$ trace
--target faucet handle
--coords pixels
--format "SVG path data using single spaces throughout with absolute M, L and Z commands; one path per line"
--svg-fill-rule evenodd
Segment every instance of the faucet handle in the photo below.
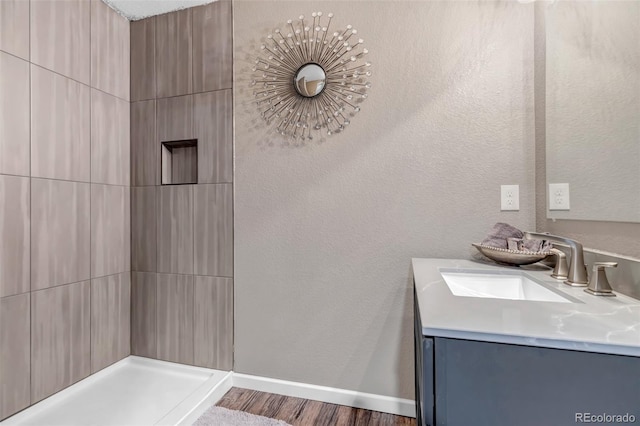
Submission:
M 593 273 L 589 282 L 588 288 L 583 291 L 596 296 L 616 296 L 613 292 L 606 275 L 605 268 L 610 268 L 619 266 L 616 262 L 594 262 L 593 267 Z
M 566 280 L 568 277 L 568 267 L 565 253 L 560 250 L 556 248 L 553 248 L 549 251 L 554 255 L 556 263 L 551 276 L 552 278 L 560 280 Z

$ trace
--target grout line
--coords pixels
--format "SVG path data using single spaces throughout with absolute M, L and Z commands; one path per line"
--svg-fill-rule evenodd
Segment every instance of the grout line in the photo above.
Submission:
M 92 258 L 94 250 L 92 248 L 93 239 L 92 232 L 93 218 L 92 211 L 93 205 L 92 201 L 93 197 L 93 185 L 90 185 L 89 190 L 89 273 L 90 277 L 93 275 L 93 263 Z M 89 375 L 92 375 L 93 365 L 93 349 L 92 340 L 93 336 L 92 305 L 92 281 L 90 278 L 89 282 L 89 369 Z M 93 181 L 92 159 L 93 133 L 92 125 L 93 105 L 93 91 L 90 87 L 89 118 L 89 180 Z M 92 27 L 93 7 L 92 2 L 89 2 L 89 67 L 89 87 L 91 86 L 93 73 L 92 47 L 93 31 Z
M 195 211 L 196 201 L 196 188 L 197 184 L 192 186 L 191 191 L 191 227 L 192 249 L 192 274 L 190 274 L 195 276 L 196 270 L 196 241 L 195 243 L 196 235 L 196 215 Z
M 29 42 L 29 51 L 27 64 L 29 69 L 29 193 L 28 197 L 29 205 L 29 293 L 29 358 L 29 405 L 33 404 L 32 390 L 33 386 L 33 334 L 33 322 L 32 295 L 32 259 L 31 252 L 33 248 L 32 221 L 32 131 L 32 104 L 32 84 L 33 84 L 31 60 L 31 1 L 29 1 L 29 20 L 28 24 Z
M 157 274 L 155 278 L 156 300 L 155 313 L 155 317 L 156 325 L 155 323 L 156 333 L 156 348 L 155 359 L 160 359 L 160 345 L 159 320 L 160 306 L 159 302 L 160 290 L 160 283 Z
M 153 78 L 154 76 L 153 86 L 154 100 L 157 100 L 158 95 L 157 70 L 157 20 L 155 16 L 151 18 L 153 22 Z
M 195 343 L 196 339 L 195 332 L 196 317 L 195 313 L 196 303 L 196 283 L 195 276 L 191 276 L 193 277 L 192 282 L 192 321 L 191 334 L 192 332 L 192 345 L 193 355 L 192 364 L 195 365 L 196 344 Z
M 193 33 L 194 29 L 193 16 L 193 8 L 189 8 L 189 14 L 188 19 L 190 22 L 190 32 L 189 36 L 190 48 L 190 55 L 189 60 L 191 67 L 190 77 L 191 79 L 191 88 L 190 92 L 194 91 L 195 82 L 195 78 L 194 53 L 194 42 Z M 193 102 L 192 104 L 192 116 L 193 114 Z M 192 122 L 192 134 L 193 132 L 193 127 L 194 127 Z
M 99 185 L 115 187 L 123 187 L 130 188 L 130 186 L 128 185 L 113 184 L 96 182 L 84 181 L 73 180 L 65 179 L 54 178 L 34 176 L 20 175 L 5 173 L 0 173 L 0 176 L 26 177 L 28 178 L 42 180 L 56 181 L 81 184 Z
M 134 271 L 125 271 L 100 277 L 92 278 L 88 278 L 83 280 L 71 282 L 69 283 L 59 284 L 40 289 L 36 289 L 29 292 L 20 293 L 12 295 L 4 296 L 1 299 L 22 295 L 29 293 L 33 294 L 34 293 L 58 288 L 71 285 L 79 284 L 95 280 L 117 276 L 128 273 L 132 272 Z
M 131 83 L 132 77 L 131 79 L 132 71 L 131 73 L 133 61 L 132 58 L 132 48 L 131 50 L 132 42 L 132 38 L 133 38 L 131 33 L 132 25 L 131 21 L 128 21 L 129 35 L 128 43 L 129 47 L 129 103 L 133 102 L 133 95 L 132 97 L 133 92 L 132 87 L 133 87 Z
M 163 275 L 187 276 L 200 277 L 218 278 L 229 279 L 233 279 L 235 278 L 230 276 L 212 275 L 195 274 L 175 273 L 168 272 L 148 271 L 133 271 L 133 270 L 129 272 L 136 273 L 151 273 Z M 106 276 L 116 275 L 127 272 L 126 271 L 120 273 L 108 275 Z M 93 279 L 104 278 L 102 277 L 91 278 Z
M 31 64 L 30 60 L 30 56 L 29 54 L 29 59 L 26 59 L 8 51 L 0 49 L 0 53 L 5 54 L 7 55 L 28 63 L 30 66 Z
M 39 68 L 65 78 L 74 82 L 82 85 L 90 89 L 98 91 L 126 102 L 130 102 L 130 101 L 115 95 L 107 92 L 91 85 L 91 82 L 88 84 L 75 79 L 56 71 L 50 69 L 36 63 L 30 62 L 30 64 Z M 91 65 L 90 68 L 91 70 Z
M 234 1 L 231 1 L 229 6 L 231 23 L 231 76 L 231 122 L 232 129 L 231 136 L 231 170 L 232 181 L 235 181 L 235 99 L 233 87 L 234 86 L 235 64 L 234 35 L 235 26 L 234 11 Z M 232 371 L 236 366 L 235 351 L 235 315 L 236 311 L 235 306 L 236 301 L 235 294 L 235 289 L 236 283 L 234 279 L 232 282 L 231 295 L 232 299 L 231 308 L 231 364 Z M 232 272 L 235 276 L 235 185 L 231 181 L 231 221 L 232 267 Z
M 31 62 L 31 15 L 32 17 L 31 10 L 31 1 L 29 1 L 29 16 L 27 25 L 28 39 L 28 62 Z
M 169 99 L 182 97 L 189 96 L 201 95 L 210 93 L 226 91 L 231 91 L 234 89 L 231 87 L 229 88 L 222 88 L 218 89 L 201 91 L 190 93 L 176 95 L 160 97 L 151 98 L 134 100 L 130 101 L 131 103 L 155 101 Z
M 202 182 L 203 183 L 192 184 L 194 183 L 178 184 L 167 184 L 153 185 L 155 184 L 147 185 L 134 185 L 130 187 L 133 188 L 139 188 L 160 187 L 172 186 L 189 185 L 199 185 L 197 186 L 204 185 L 231 185 L 234 183 L 232 182 L 214 182 L 210 183 Z M 105 184 L 105 185 L 120 186 L 126 186 L 124 185 Z M 1 173 L 0 173 L 1 176 L 3 174 Z
M 110 277 L 117 276 L 128 273 L 132 272 L 134 271 L 123 271 L 115 273 L 99 276 L 95 277 L 91 277 L 90 280 L 96 280 Z M 85 281 L 87 280 L 82 280 Z
M 95 182 L 82 181 L 63 179 L 44 177 L 33 176 L 29 175 L 25 175 L 6 173 L 0 173 L 0 176 L 5 176 L 20 177 L 37 179 L 42 180 L 46 180 L 66 182 L 84 184 L 88 184 L 110 186 L 116 187 L 137 188 L 141 188 L 164 187 L 168 186 L 191 185 L 233 185 L 233 182 L 221 182 L 209 183 L 187 184 L 175 184 L 153 185 L 135 185 L 137 186 L 126 185 Z
M 196 268 L 196 250 L 195 237 L 196 233 L 195 218 L 195 201 L 197 184 L 191 186 L 191 227 L 192 249 L 192 267 L 193 293 L 192 316 L 193 358 L 192 362 L 195 366 L 196 343 L 195 345 L 196 338 L 195 334 L 196 328 L 196 317 L 195 312 L 196 304 L 196 280 L 195 276 Z M 195 128 L 194 110 L 194 98 L 192 98 L 192 118 L 191 129 L 192 135 L 195 135 L 194 126 Z M 196 156 L 196 168 L 198 159 Z M 197 175 L 196 180 L 197 182 Z
M 76 285 L 85 283 L 89 282 L 90 284 L 91 279 L 87 279 L 85 280 L 77 281 L 69 283 L 61 284 L 56 285 L 45 288 L 33 290 L 32 289 L 31 294 L 59 288 L 67 286 Z
M 155 250 L 155 269 L 159 269 L 159 226 L 161 210 L 160 208 L 161 196 L 161 190 L 157 187 L 155 187 L 155 195 L 154 199 L 155 207 L 154 213 L 155 223 L 155 227 L 154 231 L 156 239 Z M 154 358 L 159 359 L 159 323 L 158 319 L 159 305 L 159 282 L 157 272 L 154 277 L 154 283 L 156 295 L 154 308 L 155 310 L 155 353 Z M 155 117 L 154 122 L 154 145 L 157 144 L 157 105 L 154 103 L 154 113 Z M 154 158 L 154 163 L 158 165 L 157 161 L 161 158 Z M 158 177 L 158 173 L 156 173 L 156 178 Z

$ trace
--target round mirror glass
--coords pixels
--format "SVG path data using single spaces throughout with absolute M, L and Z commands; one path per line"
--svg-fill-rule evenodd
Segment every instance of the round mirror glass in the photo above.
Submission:
M 298 94 L 304 97 L 312 98 L 320 94 L 323 90 L 325 86 L 325 81 L 326 77 L 324 69 L 320 65 L 313 63 L 308 63 L 299 68 L 294 78 L 294 86 Z

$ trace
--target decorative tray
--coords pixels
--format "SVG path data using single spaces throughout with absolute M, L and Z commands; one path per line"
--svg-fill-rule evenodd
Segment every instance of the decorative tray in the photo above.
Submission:
M 536 252 L 512 250 L 493 247 L 480 244 L 471 243 L 472 245 L 486 257 L 499 263 L 514 265 L 523 265 L 532 264 L 542 260 L 548 256 L 553 254 L 549 251 L 542 251 Z

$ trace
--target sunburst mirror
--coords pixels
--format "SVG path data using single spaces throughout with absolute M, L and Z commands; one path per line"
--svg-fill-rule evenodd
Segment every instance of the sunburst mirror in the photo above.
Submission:
M 369 80 L 371 63 L 365 60 L 368 51 L 363 45 L 364 41 L 357 36 L 357 31 L 348 24 L 345 29 L 334 31 L 330 30 L 333 13 L 328 13 L 324 24 L 322 12 L 313 12 L 308 22 L 303 15 L 296 20 L 288 20 L 284 28 L 277 28 L 267 36 L 255 61 L 254 78 L 250 84 L 255 87 L 254 95 L 262 118 L 281 135 L 295 139 L 310 140 L 318 133 L 329 135 L 342 132 L 350 123 L 351 118 L 360 111 L 360 105 L 367 97 L 367 91 L 371 86 Z

